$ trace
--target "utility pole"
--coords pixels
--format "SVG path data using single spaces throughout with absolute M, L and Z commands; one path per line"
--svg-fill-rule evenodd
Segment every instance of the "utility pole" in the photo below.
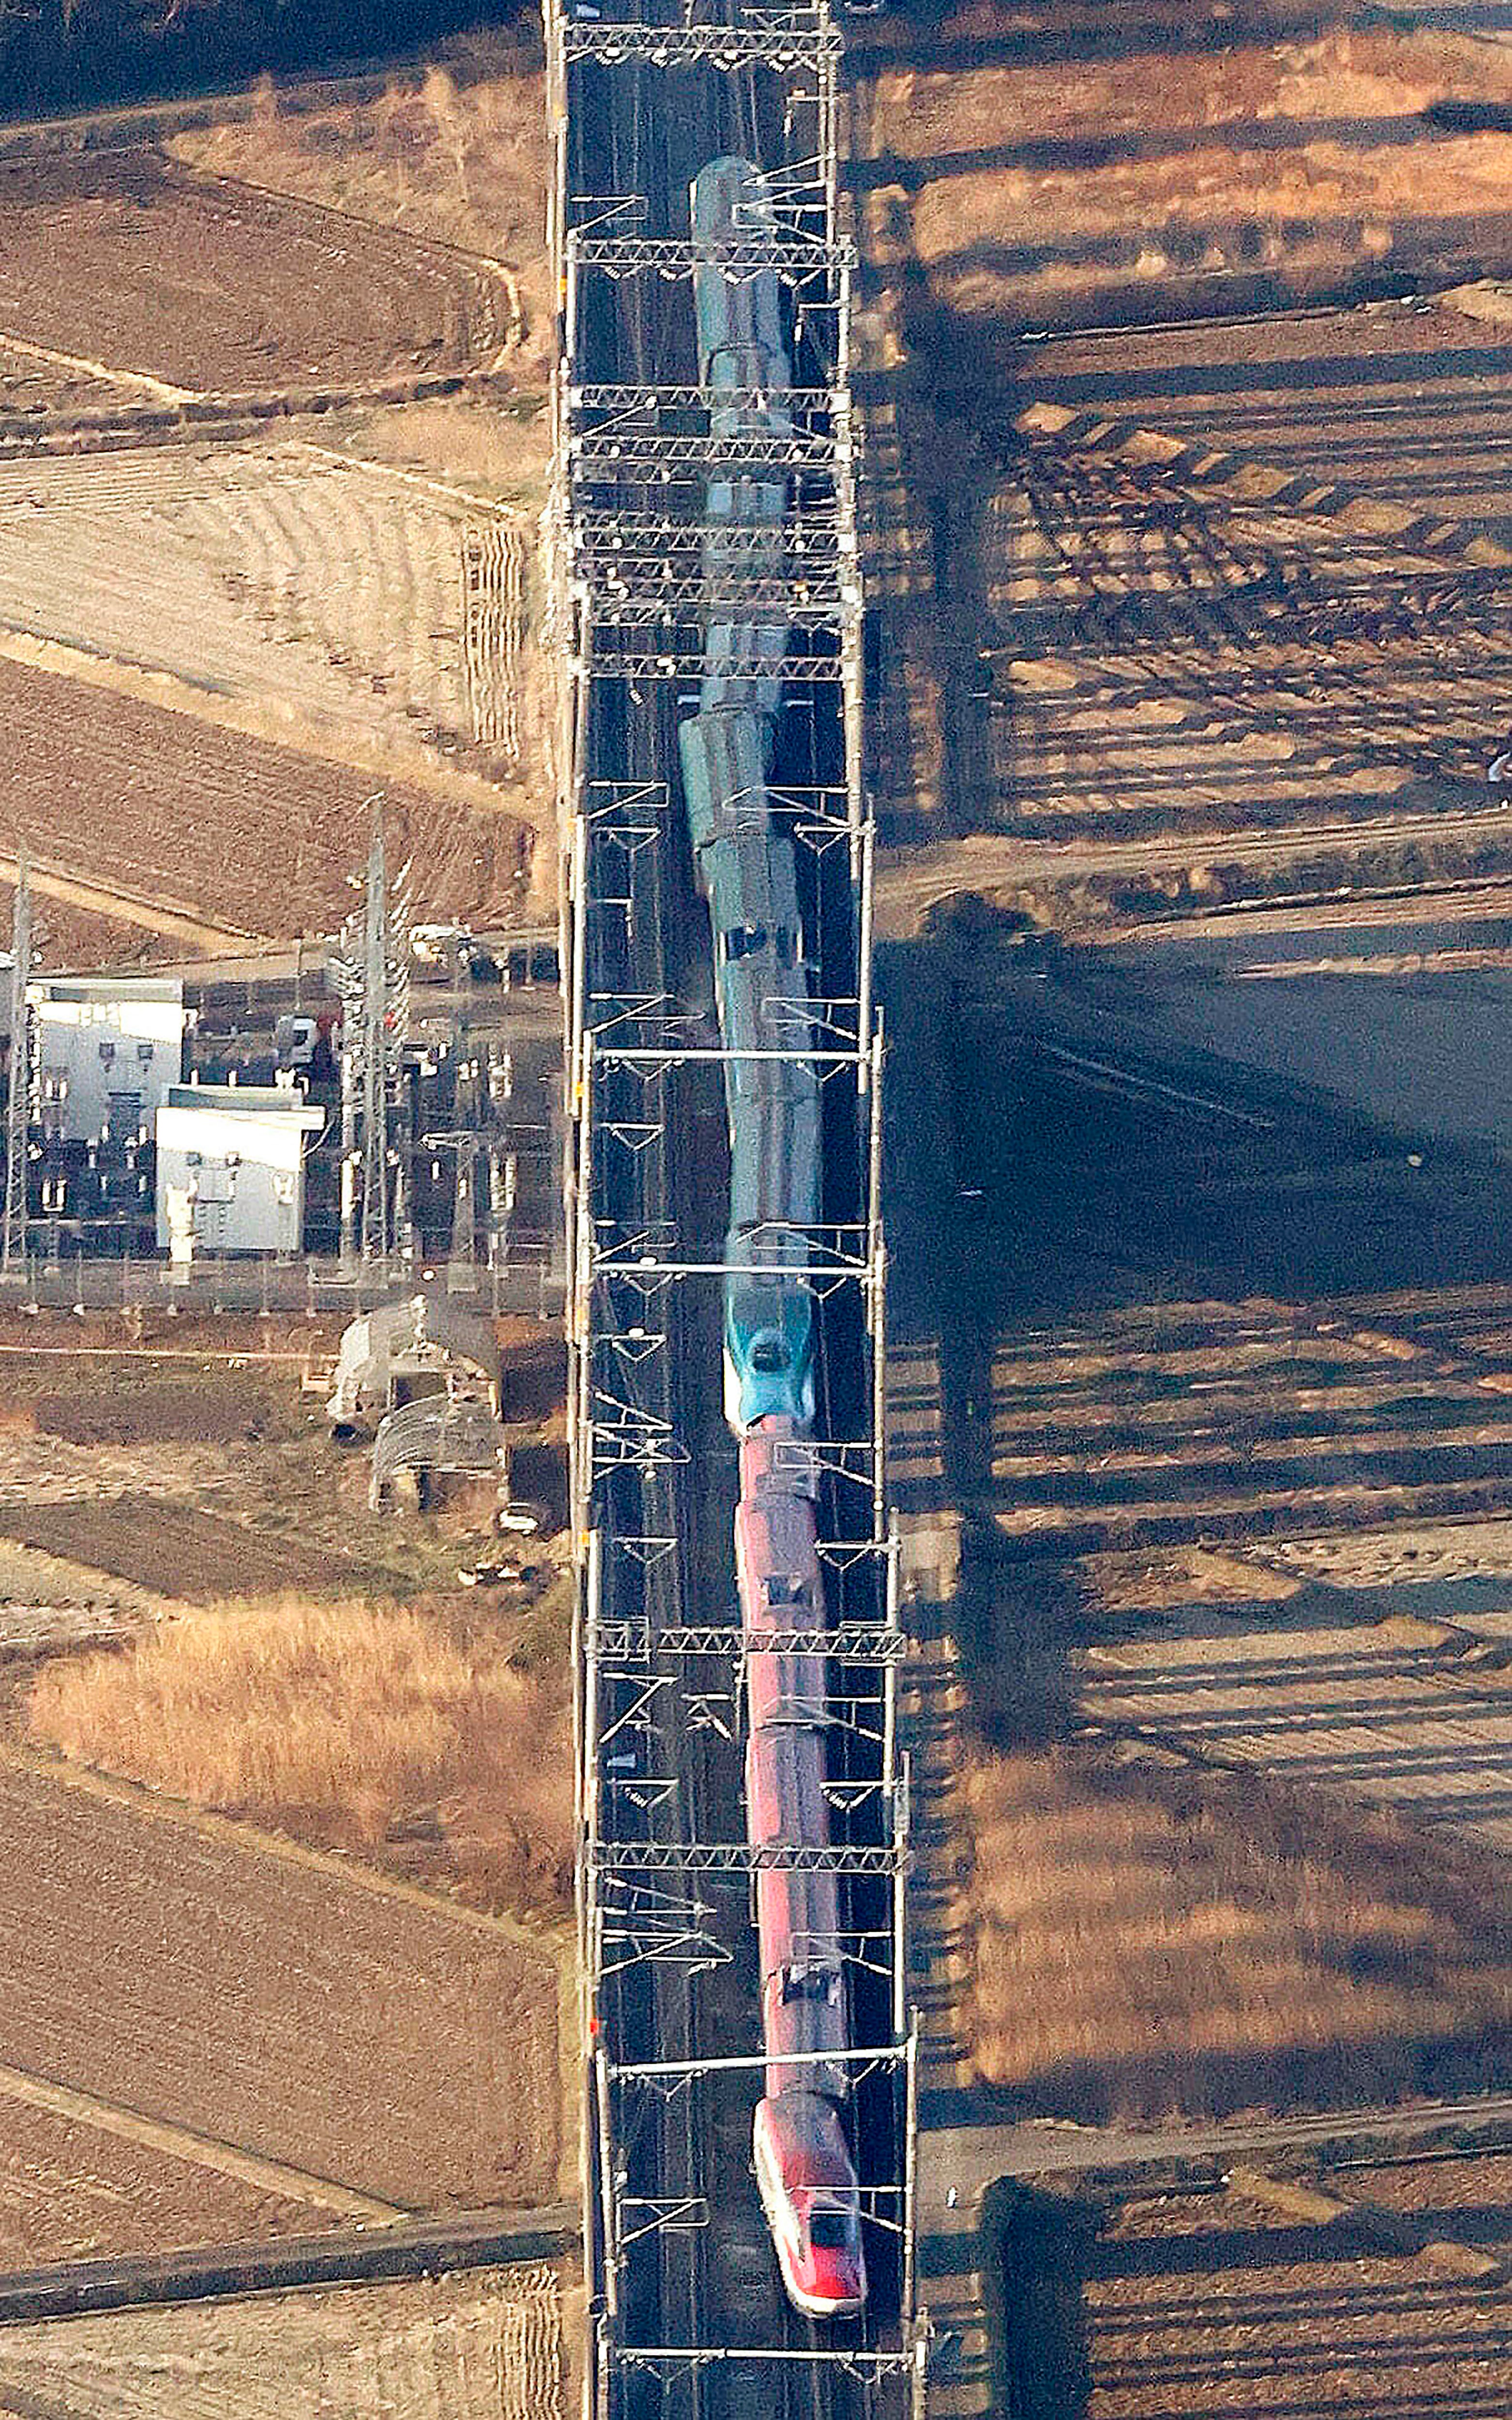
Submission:
M 30 1016 L 27 997 L 31 967 L 31 928 L 28 855 L 23 846 L 19 852 L 13 917 L 3 1249 L 0 1253 L 0 1274 L 8 1280 L 23 1279 L 26 1271 L 28 1150 L 31 1100 Z

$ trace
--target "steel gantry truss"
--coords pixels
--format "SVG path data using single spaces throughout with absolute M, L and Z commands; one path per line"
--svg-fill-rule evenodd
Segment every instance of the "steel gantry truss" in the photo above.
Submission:
M 547 618 L 560 677 L 556 736 L 563 843 L 563 960 L 567 1016 L 571 1506 L 580 1577 L 575 1624 L 577 1824 L 585 2127 L 585 2247 L 593 2343 L 586 2374 L 598 2420 L 642 2409 L 652 2388 L 677 2412 L 703 2411 L 702 2379 L 741 2365 L 760 2401 L 810 2374 L 847 2380 L 877 2417 L 901 2412 L 920 2373 L 914 2299 L 915 2043 L 903 1980 L 909 1803 L 896 1710 L 903 1656 L 896 1542 L 886 1504 L 882 1423 L 886 1261 L 878 1201 L 882 1038 L 871 987 L 873 831 L 861 783 L 861 609 L 848 348 L 853 254 L 840 225 L 836 101 L 841 41 L 826 6 L 742 7 L 736 23 L 703 22 L 708 0 L 603 0 L 589 16 L 547 0 L 548 102 L 555 154 L 550 226 L 560 299 Z M 828 725 L 837 780 L 765 791 L 842 929 L 824 963 L 831 993 L 766 1002 L 773 1044 L 757 1055 L 810 1068 L 826 1101 L 850 1097 L 861 1184 L 854 1218 L 803 1228 L 772 1221 L 729 1260 L 680 1231 L 666 1184 L 674 1131 L 692 1094 L 735 1056 L 670 986 L 648 928 L 682 808 L 665 765 L 666 681 L 697 681 L 714 620 L 733 613 L 785 634 L 771 672 Z M 754 1873 L 774 1868 L 833 1873 L 842 1885 L 840 1932 L 808 1946 L 864 1981 L 876 2018 L 850 2059 L 856 2091 L 891 2115 L 871 2136 L 862 2208 L 898 2291 L 862 2343 L 724 2341 L 718 2313 L 657 2313 L 662 2341 L 625 2281 L 657 2245 L 708 2236 L 710 2199 L 696 2177 L 645 2172 L 646 2111 L 681 2112 L 693 2137 L 712 2093 L 761 2073 L 760 2035 L 721 2057 L 645 2058 L 614 2038 L 613 2010 L 650 1978 L 692 1993 L 731 1965 Z M 829 1624 L 780 1635 L 773 1648 L 827 1658 L 829 1844 L 752 1847 L 736 1799 L 700 1827 L 679 1746 L 740 1738 L 746 1643 L 736 1609 L 687 1602 L 675 1508 L 694 1460 L 673 1382 L 687 1297 L 750 1265 L 796 1271 L 869 1365 L 860 1420 L 783 1449 L 819 1505 Z M 632 75 L 643 114 L 660 71 L 778 79 L 790 157 L 768 176 L 779 222 L 721 248 L 728 276 L 776 272 L 791 292 L 798 360 L 776 425 L 765 395 L 721 396 L 721 429 L 680 359 L 668 379 L 632 382 L 585 344 L 591 314 L 654 325 L 694 266 L 687 236 L 656 230 L 641 194 L 578 192 L 574 118 L 614 107 L 615 77 Z M 745 474 L 784 479 L 791 506 L 781 534 L 706 526 L 706 483 Z

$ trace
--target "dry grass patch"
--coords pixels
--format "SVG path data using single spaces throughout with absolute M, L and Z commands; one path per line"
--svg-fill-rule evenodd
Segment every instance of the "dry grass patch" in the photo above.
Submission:
M 961 2027 L 970 2062 L 982 2081 L 1010 2089 L 1026 2108 L 1099 2122 L 1316 2104 L 1337 2105 L 1488 2086 L 1512 2073 L 1512 1935 L 1473 1871 L 1386 1819 L 1358 1819 L 1244 1778 L 1140 1765 L 1101 1770 L 1091 1752 L 1073 1748 L 979 1759 L 961 1792 L 976 1861 L 957 1914 L 969 1949 Z
M 1206 55 L 1157 47 L 1079 68 L 1024 61 L 946 71 L 884 70 L 870 93 L 871 147 L 885 159 L 929 163 L 911 222 L 917 251 L 937 289 L 961 310 L 993 312 L 1011 295 L 1028 308 L 1103 282 L 1112 243 L 1119 273 L 1146 279 L 1199 268 L 1205 275 L 1263 268 L 1336 269 L 1343 258 L 1368 264 L 1418 217 L 1462 222 L 1466 229 L 1499 206 L 1512 148 L 1500 130 L 1404 143 L 1399 127 L 1443 100 L 1504 98 L 1512 86 L 1512 66 L 1489 45 L 1335 30 L 1312 44 L 1237 44 Z M 1039 147 L 1058 136 L 1074 156 L 1054 165 Z M 1076 146 L 1103 146 L 1103 156 L 1076 160 Z
M 323 1606 L 291 1598 L 191 1608 L 123 1654 L 102 1653 L 52 1666 L 37 1676 L 27 1706 L 30 1734 L 79 1761 L 207 1807 L 236 1813 L 446 1885 L 476 1906 L 558 1914 L 571 1892 L 571 1753 L 559 1690 L 515 1664 L 502 1638 L 457 1633 L 434 1613 L 349 1601 Z

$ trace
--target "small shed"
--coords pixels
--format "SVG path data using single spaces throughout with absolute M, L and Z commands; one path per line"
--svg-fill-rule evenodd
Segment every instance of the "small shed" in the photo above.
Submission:
M 379 1308 L 350 1322 L 343 1335 L 327 1416 L 341 1428 L 378 1419 L 419 1398 L 434 1395 L 480 1403 L 497 1421 L 501 1399 L 501 1367 L 497 1340 L 486 1320 L 438 1298 L 420 1295 Z
M 308 1138 L 321 1129 L 325 1114 L 290 1090 L 264 1087 L 177 1085 L 170 1088 L 156 1115 L 157 1243 L 181 1259 L 203 1253 L 297 1253 L 301 1247 L 303 1218 L 303 1156 Z

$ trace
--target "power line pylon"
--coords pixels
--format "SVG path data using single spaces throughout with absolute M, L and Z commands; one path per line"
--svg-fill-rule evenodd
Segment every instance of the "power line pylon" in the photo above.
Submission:
M 367 873 L 363 921 L 362 1080 L 362 1257 L 367 1263 L 387 1261 L 390 1241 L 386 1049 L 385 1045 L 388 1004 L 388 908 L 384 842 L 380 817 L 376 810 Z
M 8 1279 L 24 1277 L 26 1264 L 28 1147 L 31 1100 L 30 1014 L 27 998 L 31 968 L 31 926 L 28 859 L 24 848 L 19 852 L 13 917 L 4 1225 L 3 1248 L 0 1251 L 0 1273 Z
M 410 865 L 408 861 L 389 882 L 379 798 L 369 801 L 375 813 L 361 909 L 353 911 L 342 927 L 332 973 L 343 1006 L 341 1245 L 343 1262 L 352 1266 L 358 1254 L 369 1264 L 385 1264 L 394 1240 L 407 1240 L 409 1231 L 408 1160 L 412 1140 L 402 1120 L 395 1133 L 391 1113 L 402 1106 L 404 1048 L 409 1030 L 411 932 Z

